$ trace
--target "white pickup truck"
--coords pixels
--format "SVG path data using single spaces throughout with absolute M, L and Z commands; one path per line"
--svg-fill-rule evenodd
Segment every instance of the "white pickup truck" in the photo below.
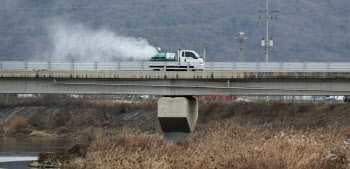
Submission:
M 167 62 L 166 71 L 186 71 L 189 69 L 192 71 L 203 71 L 204 69 L 204 62 L 202 58 L 195 51 L 189 50 L 183 50 L 179 49 L 177 55 L 174 53 L 159 53 L 156 55 L 152 57 L 150 61 L 155 63 L 148 66 L 154 71 L 159 71 L 164 70 L 164 62 Z

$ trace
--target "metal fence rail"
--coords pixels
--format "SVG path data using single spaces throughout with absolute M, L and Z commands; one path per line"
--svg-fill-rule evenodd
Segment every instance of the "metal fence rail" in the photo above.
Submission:
M 39 71 L 37 70 L 46 71 L 154 71 L 154 68 L 149 66 L 158 66 L 157 70 L 162 71 L 182 70 L 183 71 L 197 71 L 197 69 L 193 68 L 193 63 L 163 62 L 43 62 L 21 61 L 0 61 L 0 71 Z M 251 72 L 350 72 L 350 62 L 272 62 L 268 63 L 264 62 L 206 62 L 203 71 L 218 71 Z

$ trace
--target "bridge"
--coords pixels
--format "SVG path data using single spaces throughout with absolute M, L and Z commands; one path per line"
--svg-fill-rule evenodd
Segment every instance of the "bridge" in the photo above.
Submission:
M 349 91 L 350 63 L 348 62 L 341 63 L 335 62 L 280 62 L 276 63 L 254 62 L 229 63 L 225 62 L 207 62 L 204 71 L 195 71 L 188 65 L 179 69 L 184 71 L 171 71 L 166 67 L 179 65 L 181 63 L 167 62 L 38 62 L 16 61 L 0 61 L 0 93 L 18 93 L 29 94 L 36 93 L 43 94 L 48 93 L 71 94 L 140 94 L 177 96 L 210 95 L 350 95 Z M 161 65 L 164 70 L 158 71 L 151 71 L 150 65 Z
M 8 62 L 2 61 L 0 69 L 0 93 L 43 94 L 47 93 L 70 94 L 140 94 L 161 95 L 168 96 L 158 100 L 158 117 L 163 131 L 167 133 L 178 132 L 191 133 L 194 129 L 198 114 L 198 102 L 191 96 L 198 95 L 350 95 L 350 63 L 232 63 L 213 62 L 207 63 L 203 71 L 193 71 L 189 65 L 182 71 L 168 71 L 167 66 L 173 66 L 177 63 L 126 62 L 104 63 L 95 62 L 87 63 L 71 62 L 67 63 L 61 62 Z M 151 71 L 149 64 L 159 64 L 165 68 L 161 71 Z

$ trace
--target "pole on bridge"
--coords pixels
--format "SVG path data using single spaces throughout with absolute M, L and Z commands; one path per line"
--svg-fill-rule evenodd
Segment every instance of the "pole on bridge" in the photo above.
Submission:
M 48 62 L 48 69 L 50 72 L 51 68 L 51 62 Z
M 24 69 L 26 72 L 27 68 L 27 61 L 24 61 Z
M 327 64 L 327 72 L 330 72 L 331 63 L 329 61 Z
M 279 68 L 282 73 L 283 69 L 283 62 L 280 62 L 279 67 Z
M 141 64 L 141 71 L 145 70 L 144 69 L 144 61 L 142 61 Z
M 207 45 L 208 44 L 204 43 L 204 47 L 202 48 L 204 48 L 203 53 L 203 62 L 206 62 L 206 57 Z
M 277 15 L 275 16 L 270 16 L 270 12 L 271 14 L 275 13 L 279 13 L 279 11 L 277 10 L 270 10 L 269 7 L 269 2 L 270 1 L 266 0 L 266 9 L 264 10 L 259 10 L 258 12 L 260 13 L 259 20 L 262 18 L 261 14 L 265 13 L 266 29 L 266 37 L 262 39 L 261 44 L 261 46 L 265 48 L 265 61 L 268 62 L 269 62 L 269 58 L 270 50 L 269 48 L 275 46 L 272 44 L 274 44 L 272 39 L 269 35 L 269 22 L 270 18 L 272 22 L 274 19 L 277 23 Z
M 75 70 L 74 69 L 74 61 L 71 61 L 71 71 Z
M 245 32 L 239 32 L 240 36 L 234 38 L 240 43 L 240 54 L 239 61 L 241 62 L 245 61 L 244 57 L 244 53 L 243 49 L 246 38 L 247 40 L 248 38 L 244 36 Z
M 265 57 L 266 62 L 269 62 L 269 49 L 270 45 L 269 34 L 269 9 L 268 0 L 266 0 L 266 14 L 265 12 L 266 16 L 266 36 L 265 45 L 266 59 Z
M 120 65 L 120 61 L 118 61 L 117 66 L 118 67 L 117 70 L 120 71 L 121 70 Z
M 232 67 L 233 65 L 233 71 L 236 71 L 237 70 L 236 66 L 237 68 L 236 62 L 233 62 Z

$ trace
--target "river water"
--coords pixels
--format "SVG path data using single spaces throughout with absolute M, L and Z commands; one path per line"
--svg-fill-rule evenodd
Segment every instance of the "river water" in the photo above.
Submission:
M 60 138 L 24 138 L 4 137 L 0 136 L 0 169 L 6 168 L 11 169 L 24 169 L 29 168 L 28 164 L 38 159 L 38 154 L 42 152 L 51 153 L 66 149 L 66 148 L 74 143 L 74 139 Z

